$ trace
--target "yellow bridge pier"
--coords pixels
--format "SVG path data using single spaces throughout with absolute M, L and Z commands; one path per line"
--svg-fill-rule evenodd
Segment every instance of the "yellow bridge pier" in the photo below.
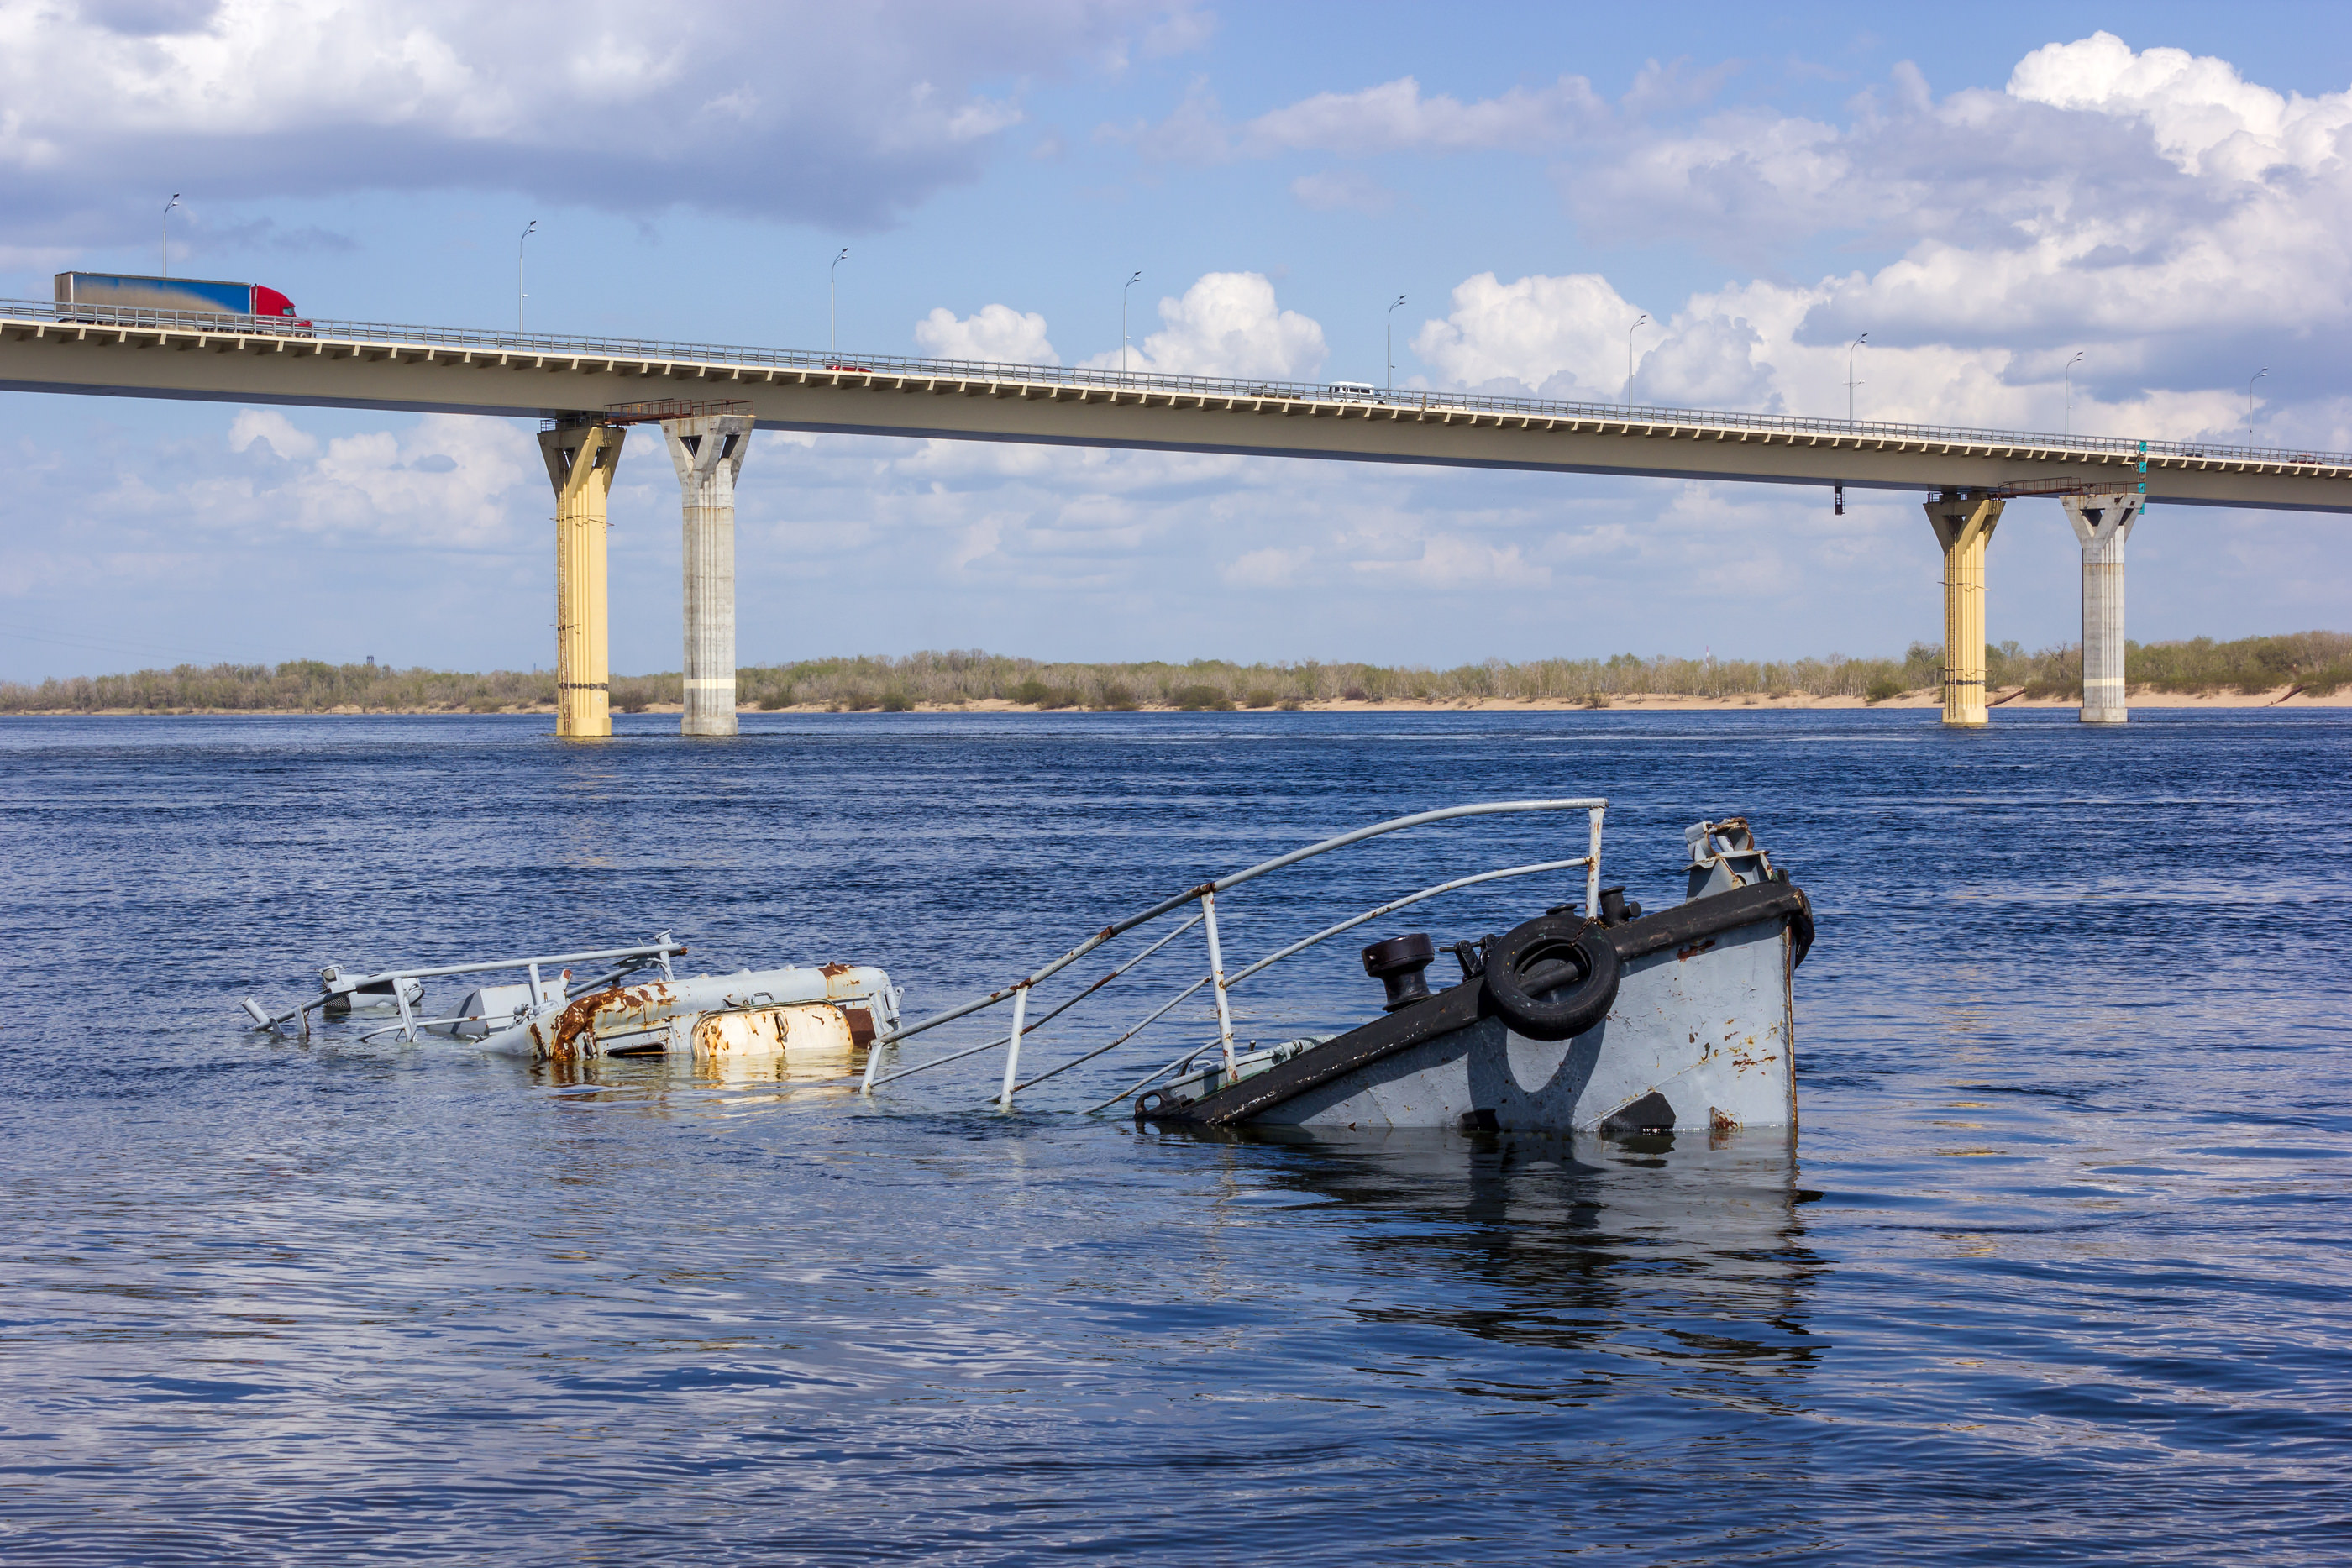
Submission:
M 1989 719 L 1986 691 L 1985 551 L 2004 507 L 2003 499 L 1947 490 L 1935 501 L 1925 504 L 1927 517 L 1943 551 L 1944 636 L 1942 678 L 1943 724 L 1952 727 L 1982 727 Z
M 571 737 L 604 737 L 611 736 L 607 559 L 608 498 L 625 430 L 569 415 L 557 427 L 541 433 L 540 441 L 556 500 L 557 735 Z

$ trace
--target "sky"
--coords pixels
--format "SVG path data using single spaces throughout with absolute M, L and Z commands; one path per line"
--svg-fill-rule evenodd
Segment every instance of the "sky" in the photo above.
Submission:
M 45 301 L 60 269 L 171 272 L 270 284 L 322 319 L 534 330 L 1078 365 L 1117 362 L 1124 328 L 1136 368 L 1613 399 L 1652 402 L 1977 425 L 2352 449 L 2352 12 L 2316 5 L 1172 5 L 1128 0 L 645 5 L 234 0 L 0 0 L 0 296 Z M 1884 655 L 1939 636 L 1940 559 L 1916 497 L 1775 486 L 762 433 L 739 485 L 739 660 L 970 648 L 1049 659 L 1349 659 L 1434 664 L 1617 654 Z M 530 421 L 0 393 L 0 679 L 303 657 L 467 669 L 552 665 L 552 506 Z M 2352 518 L 2158 506 L 2129 541 L 2129 633 L 2143 641 L 2352 626 Z M 612 502 L 612 663 L 624 674 L 680 667 L 679 497 L 667 457 L 640 432 L 625 451 Z M 1989 553 L 1988 635 L 2039 648 L 2079 639 L 2079 550 L 2054 500 L 2012 503 Z

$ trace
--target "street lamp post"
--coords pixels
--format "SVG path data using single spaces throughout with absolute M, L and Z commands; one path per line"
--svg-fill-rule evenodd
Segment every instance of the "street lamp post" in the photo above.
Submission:
M 1633 404 L 1633 339 L 1639 327 L 1649 322 L 1646 313 L 1642 313 L 1628 330 L 1627 371 L 1625 402 L 1629 411 Z
M 162 223 L 162 276 L 168 277 L 168 213 L 180 204 L 180 194 L 174 193 L 163 212 Z
M 524 243 L 535 231 L 537 220 L 531 220 L 519 236 L 518 246 L 518 335 L 525 330 L 525 302 L 527 298 L 524 284 Z
M 1849 392 L 1849 409 L 1848 423 L 1850 431 L 1855 423 L 1854 392 L 1859 383 L 1855 374 L 1855 356 L 1859 347 L 1866 345 L 1868 333 L 1864 332 L 1857 337 L 1849 347 L 1849 377 L 1847 384 Z
M 1401 293 L 1388 308 L 1387 316 L 1386 361 L 1386 385 L 1388 390 L 1393 391 L 1393 311 L 1406 302 L 1407 296 Z
M 2255 444 L 2253 417 L 2253 382 L 2267 376 L 2267 368 L 2263 368 L 2249 382 L 2247 424 L 2250 448 Z
M 845 246 L 841 248 L 829 268 L 828 317 L 828 358 L 837 354 L 837 267 L 849 254 L 849 248 Z
M 2085 351 L 2077 351 L 2066 364 L 2063 382 L 2064 403 L 2062 425 L 2062 435 L 2071 436 L 2071 371 L 2073 364 L 2082 361 L 2085 357 Z
M 1141 277 L 1140 270 L 1136 270 L 1122 287 L 1122 331 L 1121 372 L 1122 381 L 1126 381 L 1129 371 L 1129 291 Z

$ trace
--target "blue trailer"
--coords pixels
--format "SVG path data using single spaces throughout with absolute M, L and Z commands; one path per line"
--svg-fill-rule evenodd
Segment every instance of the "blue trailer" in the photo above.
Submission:
M 299 319 L 292 301 L 278 290 L 261 285 L 215 280 L 67 272 L 54 276 L 55 299 L 59 306 L 90 311 L 90 319 L 122 319 L 125 313 L 160 313 L 168 317 L 201 316 L 261 318 L 272 325 L 281 323 L 306 329 L 310 323 Z

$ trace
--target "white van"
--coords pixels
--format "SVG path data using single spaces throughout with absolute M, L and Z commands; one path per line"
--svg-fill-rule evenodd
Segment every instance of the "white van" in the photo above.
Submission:
M 1381 399 L 1381 390 L 1370 384 L 1347 382 L 1336 382 L 1327 386 L 1326 394 L 1330 401 L 1366 402 L 1377 402 Z

